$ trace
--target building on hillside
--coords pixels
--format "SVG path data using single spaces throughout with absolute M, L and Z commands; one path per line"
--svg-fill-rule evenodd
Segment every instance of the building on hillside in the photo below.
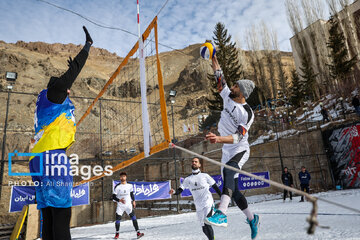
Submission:
M 339 83 L 337 81 L 330 78 L 330 73 L 328 65 L 331 61 L 329 57 L 330 51 L 327 45 L 329 38 L 329 33 L 330 25 L 329 21 L 320 19 L 308 26 L 300 32 L 290 38 L 296 70 L 300 76 L 302 73 L 301 69 L 302 54 L 303 52 L 310 56 L 314 72 L 317 74 L 316 79 L 319 90 L 316 94 L 319 96 L 325 93 L 326 90 L 330 90 L 332 86 L 334 91 Z M 341 21 L 341 27 L 344 33 L 346 40 L 346 46 L 348 50 L 350 58 L 356 56 L 360 57 L 360 0 L 355 1 L 355 2 L 339 12 L 338 16 Z M 360 61 L 354 66 L 354 70 L 352 81 L 356 82 L 360 82 Z

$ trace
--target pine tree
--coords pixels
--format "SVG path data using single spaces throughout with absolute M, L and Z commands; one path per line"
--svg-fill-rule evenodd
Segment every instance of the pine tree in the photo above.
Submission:
M 344 80 L 344 84 L 347 84 L 347 80 L 349 79 L 353 67 L 356 63 L 356 56 L 349 60 L 348 48 L 347 50 L 345 42 L 346 40 L 344 34 L 341 30 L 339 24 L 338 18 L 335 16 L 331 16 L 329 21 L 330 25 L 329 34 L 329 40 L 326 46 L 330 49 L 330 53 L 331 63 L 327 66 L 329 66 L 330 72 L 331 77 L 339 82 L 339 81 Z
M 303 85 L 295 69 L 294 69 L 291 74 L 292 75 L 292 79 L 291 98 L 291 102 L 294 106 L 299 107 L 301 102 L 303 101 Z
M 315 99 L 316 95 L 315 91 L 316 91 L 317 84 L 316 79 L 317 75 L 314 71 L 312 65 L 311 59 L 309 54 L 303 54 L 301 61 L 301 65 L 300 69 L 302 73 L 300 75 L 304 81 L 303 82 L 303 89 L 302 89 L 304 94 Z
M 238 50 L 235 43 L 231 41 L 231 36 L 223 23 L 218 22 L 215 26 L 213 41 L 216 46 L 216 53 L 218 61 L 221 67 L 228 85 L 230 87 L 238 80 L 242 78 L 243 74 L 242 67 L 239 61 Z M 223 107 L 223 101 L 220 95 L 217 90 L 217 85 L 213 74 L 208 74 L 208 79 L 212 86 L 212 97 L 207 99 L 210 112 L 209 120 L 204 122 L 203 127 L 210 126 L 217 122 L 220 117 L 220 112 Z

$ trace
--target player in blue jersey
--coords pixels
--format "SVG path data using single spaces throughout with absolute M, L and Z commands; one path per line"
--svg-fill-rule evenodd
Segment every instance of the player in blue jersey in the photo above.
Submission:
M 32 141 L 32 153 L 43 153 L 43 162 L 41 163 L 39 157 L 30 158 L 29 166 L 31 173 L 40 173 L 40 163 L 43 168 L 43 176 L 32 176 L 33 181 L 36 182 L 36 198 L 38 209 L 42 210 L 43 222 L 43 229 L 42 236 L 44 240 L 66 240 L 71 239 L 70 230 L 70 224 L 72 200 L 71 195 L 73 179 L 70 173 L 70 164 L 66 154 L 66 150 L 75 140 L 75 135 L 76 129 L 74 112 L 75 108 L 69 97 L 70 90 L 74 82 L 85 64 L 88 57 L 93 40 L 84 25 L 83 29 L 85 33 L 86 39 L 84 47 L 74 59 L 69 58 L 68 63 L 69 68 L 65 73 L 58 77 L 51 77 L 47 85 L 47 88 L 41 91 L 37 99 L 34 120 L 35 135 Z

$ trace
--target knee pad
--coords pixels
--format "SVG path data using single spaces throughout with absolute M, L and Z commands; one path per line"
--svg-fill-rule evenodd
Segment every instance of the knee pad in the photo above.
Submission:
M 116 224 L 120 224 L 120 220 L 116 220 L 115 222 Z
M 129 215 L 132 221 L 133 219 L 133 221 L 137 219 L 136 218 L 134 211 L 132 211 Z

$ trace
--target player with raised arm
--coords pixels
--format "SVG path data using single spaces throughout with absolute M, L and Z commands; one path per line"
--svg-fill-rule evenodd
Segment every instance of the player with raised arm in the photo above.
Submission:
M 137 238 L 141 238 L 145 234 L 140 232 L 134 210 L 136 208 L 136 204 L 134 195 L 133 190 L 133 185 L 128 183 L 127 182 L 127 175 L 125 172 L 121 172 L 123 173 L 120 173 L 120 180 L 121 182 L 114 187 L 114 189 L 112 197 L 115 202 L 117 202 L 116 216 L 116 220 L 115 224 L 116 232 L 114 239 L 118 239 L 119 237 L 120 223 L 123 213 L 126 212 L 130 217 L 133 223 L 134 228 L 137 233 Z
M 255 84 L 250 80 L 238 80 L 234 86 L 229 89 L 224 78 L 224 75 L 215 55 L 212 59 L 212 65 L 217 83 L 217 87 L 220 94 L 223 99 L 223 108 L 218 126 L 220 137 L 211 132 L 205 136 L 212 143 L 223 143 L 222 152 L 222 157 L 221 162 L 232 167 L 241 169 L 248 159 L 250 154 L 250 149 L 248 141 L 248 131 L 254 120 L 254 115 L 252 110 L 246 101 L 255 87 Z M 222 176 L 224 181 L 224 185 L 220 203 L 218 209 L 213 216 L 206 218 L 207 223 L 217 226 L 227 226 L 227 218 L 226 214 L 231 198 L 233 198 L 237 205 L 247 217 L 247 221 L 251 229 L 251 238 L 255 239 L 257 235 L 259 222 L 259 216 L 252 213 L 248 207 L 247 201 L 243 194 L 238 190 L 238 178 L 239 174 L 226 168 L 222 168 Z
M 170 189 L 170 194 L 176 195 L 181 194 L 182 190 L 188 189 L 190 190 L 194 199 L 195 206 L 197 215 L 201 225 L 204 233 L 208 238 L 210 240 L 214 240 L 214 232 L 211 225 L 204 223 L 205 218 L 212 215 L 213 213 L 214 200 L 213 199 L 212 194 L 209 189 L 212 187 L 221 197 L 221 192 L 219 188 L 216 184 L 215 180 L 206 173 L 202 173 L 200 170 L 201 164 L 199 158 L 193 158 L 191 168 L 192 166 L 192 174 L 185 178 L 183 182 L 179 188 L 178 188 L 175 193 L 174 189 Z
M 70 228 L 71 210 L 72 202 L 71 193 L 73 185 L 73 178 L 70 172 L 70 163 L 66 155 L 66 150 L 74 143 L 76 128 L 74 112 L 75 108 L 69 97 L 70 90 L 73 84 L 86 62 L 93 41 L 84 25 L 83 28 L 86 39 L 84 47 L 73 60 L 69 58 L 67 71 L 58 77 L 52 76 L 47 84 L 47 88 L 41 91 L 37 99 L 34 120 L 35 136 L 31 139 L 30 150 L 33 153 L 39 153 L 43 154 L 43 162 L 39 155 L 30 159 L 29 166 L 31 173 L 41 173 L 40 169 L 44 169 L 44 173 L 41 176 L 37 175 L 32 175 L 32 180 L 38 184 L 35 185 L 37 206 L 42 212 L 43 219 L 42 238 L 46 240 L 60 239 L 65 240 L 71 239 Z M 45 169 L 52 169 L 51 172 L 45 171 Z M 51 161 L 46 161 L 46 159 L 51 159 Z

